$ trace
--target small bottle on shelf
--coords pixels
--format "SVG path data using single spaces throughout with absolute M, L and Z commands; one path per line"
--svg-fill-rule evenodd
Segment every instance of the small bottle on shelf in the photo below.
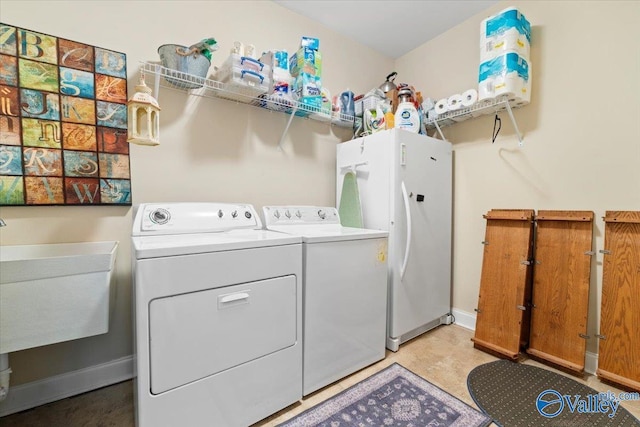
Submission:
M 420 117 L 413 100 L 413 92 L 409 87 L 405 87 L 400 89 L 398 93 L 399 103 L 395 113 L 394 120 L 396 128 L 404 129 L 418 134 L 420 130 Z

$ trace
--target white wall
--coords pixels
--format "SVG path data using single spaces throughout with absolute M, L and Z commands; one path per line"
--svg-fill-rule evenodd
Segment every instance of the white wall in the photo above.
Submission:
M 161 145 L 157 147 L 130 146 L 133 203 L 165 201 L 197 201 L 250 202 L 259 209 L 266 204 L 335 204 L 335 144 L 350 138 L 350 131 L 295 117 L 281 152 L 277 147 L 288 116 L 228 101 L 188 96 L 180 92 L 162 88 L 158 97 L 161 105 Z M 121 52 L 127 53 L 130 97 L 137 82 L 140 61 L 159 61 L 157 48 L 165 42 L 188 45 L 207 37 L 215 37 L 220 49 L 213 54 L 213 65 L 221 65 L 235 40 L 254 44 L 258 50 L 279 49 L 296 50 L 302 35 L 319 37 L 323 60 L 323 83 L 334 95 L 348 88 L 360 93 L 380 84 L 392 69 L 393 61 L 363 46 L 339 36 L 320 25 L 268 1 L 126 1 L 2 1 L 0 5 L 1 21 L 8 24 Z M 9 357 L 12 370 L 11 383 L 15 386 L 119 359 L 132 354 L 130 237 L 133 209 L 128 207 L 1 207 L 0 215 L 8 225 L 0 230 L 1 245 L 112 240 L 120 241 L 115 270 L 117 293 L 108 334 L 12 353 Z
M 443 129 L 446 136 L 454 145 L 454 275 L 453 307 L 472 314 L 477 302 L 483 253 L 482 244 L 486 223 L 482 215 L 492 208 L 518 208 L 595 211 L 594 249 L 603 249 L 604 224 L 602 218 L 606 210 L 640 210 L 640 51 L 636 42 L 640 39 L 640 3 L 623 1 L 510 1 L 500 3 L 398 59 L 396 65 L 400 81 L 411 81 L 426 96 L 439 99 L 477 86 L 480 21 L 509 6 L 517 6 L 532 24 L 531 53 L 533 87 L 530 105 L 514 111 L 518 126 L 524 134 L 524 148 L 519 148 L 507 112 L 501 113 L 502 129 L 495 143 L 491 143 L 493 116 L 478 118 Z M 598 331 L 602 270 L 602 254 L 593 258 L 587 335 L 593 336 Z M 590 338 L 587 351 L 597 352 L 596 339 Z
M 582 209 L 596 212 L 595 249 L 602 249 L 604 210 L 640 209 L 640 64 L 636 42 L 640 39 L 640 2 L 507 1 L 469 20 L 394 62 L 270 2 L 258 1 L 164 1 L 0 1 L 1 21 L 9 24 L 127 53 L 130 94 L 137 80 L 137 63 L 157 60 L 156 48 L 163 43 L 189 44 L 212 35 L 221 45 L 212 62 L 220 66 L 234 40 L 255 44 L 259 50 L 275 48 L 295 49 L 301 35 L 319 36 L 323 53 L 324 83 L 335 94 L 350 86 L 357 94 L 380 84 L 390 71 L 399 71 L 397 82 L 410 82 L 426 96 L 438 99 L 477 85 L 479 21 L 509 5 L 517 5 L 532 23 L 533 94 L 531 104 L 514 112 L 525 139 L 525 148 L 519 148 L 506 114 L 502 114 L 503 128 L 495 144 L 489 140 L 494 120 L 489 116 L 444 129 L 455 149 L 454 307 L 472 313 L 477 301 L 485 222 L 481 215 L 493 208 Z M 209 200 L 250 202 L 259 207 L 267 203 L 334 204 L 335 143 L 349 138 L 349 133 L 296 117 L 281 152 L 276 148 L 287 116 L 220 100 L 188 97 L 176 91 L 163 90 L 158 97 L 161 104 L 161 145 L 155 148 L 131 146 L 131 166 L 134 204 L 151 201 Z M 125 207 L 2 207 L 0 215 L 9 225 L 0 231 L 2 245 L 107 240 L 120 240 L 116 272 L 118 292 L 109 334 L 10 354 L 13 385 L 26 383 L 129 356 L 132 351 L 130 294 L 130 234 L 133 209 Z M 601 283 L 601 254 L 594 260 L 588 332 L 592 337 L 596 330 Z M 597 352 L 593 338 L 587 348 Z

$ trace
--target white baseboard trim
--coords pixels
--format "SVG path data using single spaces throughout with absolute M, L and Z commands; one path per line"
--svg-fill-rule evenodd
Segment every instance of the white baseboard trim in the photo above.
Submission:
M 133 378 L 133 356 L 128 356 L 116 360 L 32 382 L 12 387 L 10 386 L 7 398 L 0 403 L 0 417 L 29 409 L 45 404 L 96 389 Z
M 452 313 L 455 318 L 454 323 L 465 328 L 470 330 L 475 331 L 476 316 L 475 313 L 471 313 L 457 309 L 453 308 Z M 587 351 L 585 355 L 585 366 L 584 371 L 588 374 L 595 375 L 597 369 L 598 359 L 598 354 Z
M 454 308 L 453 307 L 452 314 L 455 319 L 454 323 L 465 328 L 470 330 L 475 331 L 476 316 L 475 313 L 471 313 Z

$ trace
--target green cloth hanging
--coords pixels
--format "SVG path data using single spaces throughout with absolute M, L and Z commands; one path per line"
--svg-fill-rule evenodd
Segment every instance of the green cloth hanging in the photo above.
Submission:
M 338 209 L 342 225 L 346 227 L 364 228 L 359 194 L 356 175 L 354 172 L 350 171 L 345 173 L 340 201 Z

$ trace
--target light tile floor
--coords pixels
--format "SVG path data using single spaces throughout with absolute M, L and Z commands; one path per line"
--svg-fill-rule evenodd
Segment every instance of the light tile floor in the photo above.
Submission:
M 396 362 L 419 375 L 470 405 L 476 407 L 469 394 L 466 385 L 467 375 L 474 367 L 498 359 L 474 348 L 471 341 L 473 332 L 456 325 L 438 327 L 401 346 L 400 350 L 395 353 L 387 351 L 385 359 L 342 380 L 326 387 L 306 397 L 299 402 L 253 425 L 252 427 L 272 427 L 288 419 Z M 121 383 L 38 407 L 30 410 L 0 418 L 0 427 L 62 427 L 93 426 L 134 427 L 134 418 L 132 380 Z M 556 371 L 584 383 L 598 391 L 621 391 L 610 385 L 600 382 L 596 377 L 588 375 L 583 379 Z M 635 416 L 640 418 L 640 401 L 628 401 L 621 404 Z M 525 360 L 523 363 L 555 370 L 532 360 Z

